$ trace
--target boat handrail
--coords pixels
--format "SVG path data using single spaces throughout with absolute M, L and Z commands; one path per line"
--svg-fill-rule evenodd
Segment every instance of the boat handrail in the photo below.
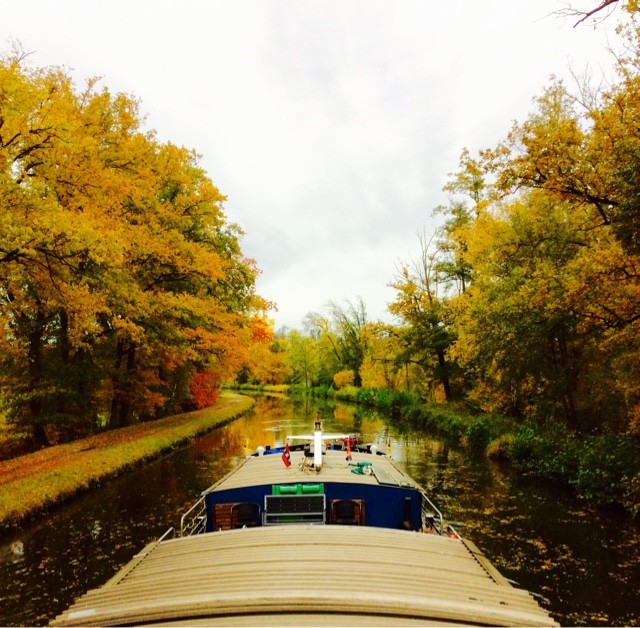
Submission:
M 206 528 L 206 508 L 205 497 L 203 496 L 187 511 L 182 515 L 180 525 L 180 536 L 191 536 L 197 534 L 204 533 Z
M 169 528 L 165 531 L 165 532 L 158 540 L 158 542 L 161 542 L 165 540 L 171 536 L 171 538 L 175 538 L 175 530 L 173 526 Z
M 462 538 L 453 525 L 449 524 L 448 523 L 447 529 L 448 535 L 455 538 L 460 539 Z
M 435 514 L 438 520 L 439 524 L 437 529 L 440 534 L 443 534 L 444 530 L 444 521 L 443 516 L 439 509 L 435 505 L 426 494 L 424 491 L 421 491 L 422 503 L 422 514 L 423 520 L 429 515 Z M 428 505 L 432 512 L 429 512 L 424 505 Z

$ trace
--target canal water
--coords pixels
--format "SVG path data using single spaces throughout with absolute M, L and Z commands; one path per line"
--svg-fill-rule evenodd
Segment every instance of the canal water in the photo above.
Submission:
M 0 542 L 0 626 L 45 625 L 84 591 L 101 585 L 147 543 L 159 537 L 170 526 L 178 527 L 181 514 L 197 499 L 199 493 L 232 469 L 244 456 L 247 449 L 284 440 L 287 434 L 308 431 L 318 410 L 321 414 L 325 430 L 358 432 L 366 439 L 390 446 L 393 459 L 425 488 L 448 519 L 454 522 L 460 533 L 474 541 L 505 575 L 539 596 L 542 604 L 563 625 L 640 625 L 640 527 L 620 512 L 592 509 L 567 492 L 514 474 L 422 433 L 398 435 L 390 422 L 374 414 L 363 415 L 355 406 L 298 402 L 282 397 L 259 397 L 253 412 L 181 449 L 42 516 L 34 525 Z

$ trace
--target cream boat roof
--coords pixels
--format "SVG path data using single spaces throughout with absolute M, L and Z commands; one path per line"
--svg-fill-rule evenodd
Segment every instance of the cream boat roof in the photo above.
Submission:
M 557 625 L 526 591 L 512 587 L 472 544 L 440 536 L 369 527 L 295 525 L 252 528 L 219 532 L 152 543 L 101 588 L 88 592 L 53 622 L 53 626 L 145 624 L 231 626 L 363 626 L 442 625 L 540 626 Z
M 376 485 L 383 484 L 420 488 L 410 477 L 397 468 L 387 456 L 364 454 L 353 452 L 351 465 L 355 465 L 359 462 L 371 463 L 374 471 L 373 475 L 362 475 L 351 472 L 352 467 L 346 459 L 346 452 L 329 450 L 323 456 L 323 463 L 320 473 L 311 468 L 300 468 L 304 458 L 303 452 L 291 452 L 291 467 L 285 467 L 280 454 L 272 454 L 247 458 L 243 463 L 224 478 L 209 488 L 206 492 L 269 484 L 282 484 L 307 482 L 316 483 L 326 482 L 359 483 Z

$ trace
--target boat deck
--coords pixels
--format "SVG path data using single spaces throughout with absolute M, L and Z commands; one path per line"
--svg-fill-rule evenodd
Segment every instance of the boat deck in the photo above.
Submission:
M 387 456 L 373 456 L 369 454 L 353 452 L 351 461 L 347 461 L 344 451 L 330 451 L 323 455 L 323 464 L 319 473 L 309 466 L 303 467 L 301 463 L 305 460 L 303 452 L 291 452 L 291 467 L 285 468 L 280 455 L 276 454 L 248 458 L 236 469 L 209 489 L 219 491 L 257 485 L 312 482 L 334 482 L 360 484 L 420 487 L 410 477 L 397 468 Z M 371 464 L 372 474 L 359 474 L 351 472 L 360 463 Z
M 86 593 L 73 606 L 54 620 L 53 625 L 65 626 L 158 624 L 173 625 L 254 625 L 379 626 L 464 624 L 469 625 L 545 626 L 557 625 L 526 591 L 512 587 L 470 543 L 441 536 L 377 528 L 303 525 L 296 526 L 295 535 L 285 526 L 238 529 L 151 543 L 103 587 Z

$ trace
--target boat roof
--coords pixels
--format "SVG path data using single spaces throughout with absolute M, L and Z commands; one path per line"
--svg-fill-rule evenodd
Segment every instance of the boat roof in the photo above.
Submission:
M 455 625 L 526 626 L 557 625 L 526 591 L 512 587 L 471 543 L 441 536 L 370 527 L 296 525 L 294 535 L 291 525 L 240 529 L 161 541 L 150 544 L 104 586 L 86 593 L 72 607 L 53 620 L 52 625 L 64 626 L 160 624 L 164 625 L 321 626 Z
M 353 452 L 351 461 L 346 460 L 346 452 L 337 450 L 328 450 L 323 456 L 323 464 L 319 472 L 308 466 L 303 466 L 302 463 L 305 459 L 304 452 L 290 452 L 291 466 L 286 467 L 279 454 L 248 457 L 241 465 L 211 487 L 205 492 L 218 491 L 270 484 L 279 484 L 313 482 L 333 482 L 399 486 L 420 489 L 418 484 L 396 466 L 388 456 Z M 372 467 L 372 472 L 362 474 L 353 472 L 360 464 Z

